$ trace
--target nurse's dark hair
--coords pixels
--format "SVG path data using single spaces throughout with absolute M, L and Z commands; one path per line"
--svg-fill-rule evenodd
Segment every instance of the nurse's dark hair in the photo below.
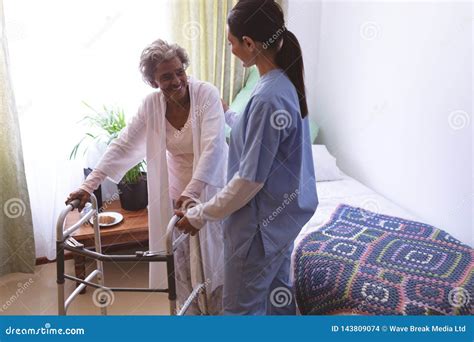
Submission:
M 228 15 L 227 22 L 230 32 L 242 42 L 244 36 L 250 37 L 255 41 L 263 43 L 263 48 L 276 51 L 275 60 L 276 64 L 284 71 L 295 87 L 298 95 L 301 115 L 304 118 L 308 113 L 308 109 L 306 100 L 304 80 L 304 67 L 301 48 L 296 36 L 285 27 L 284 14 L 282 8 L 272 0 L 240 0 L 233 8 Z

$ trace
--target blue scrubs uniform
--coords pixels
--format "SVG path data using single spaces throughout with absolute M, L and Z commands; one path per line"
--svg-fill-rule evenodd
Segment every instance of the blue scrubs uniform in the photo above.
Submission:
M 318 204 L 315 183 L 308 118 L 302 119 L 296 89 L 286 75 L 281 69 L 275 69 L 262 76 L 259 81 L 246 108 L 232 128 L 230 144 L 228 172 L 229 181 L 237 172 L 241 178 L 255 182 L 264 183 L 264 186 L 250 202 L 227 218 L 224 223 L 225 274 L 224 287 L 224 305 L 225 313 L 238 315 L 295 314 L 295 302 L 289 275 L 291 254 L 295 238 L 314 213 Z

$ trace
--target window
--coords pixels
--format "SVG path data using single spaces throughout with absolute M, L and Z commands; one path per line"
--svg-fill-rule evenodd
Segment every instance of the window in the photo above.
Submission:
M 169 39 L 170 29 L 169 0 L 142 0 L 138 1 L 110 0 L 95 1 L 91 0 L 62 1 L 58 0 L 4 0 L 5 18 L 10 60 L 11 74 L 19 116 L 26 173 L 30 195 L 37 250 L 37 256 L 54 257 L 54 226 L 58 213 L 64 206 L 65 197 L 82 182 L 82 161 L 67 161 L 70 151 L 84 133 L 84 128 L 78 122 L 88 110 L 82 103 L 83 100 L 97 109 L 104 105 L 123 107 L 128 118 L 134 115 L 140 102 L 152 89 L 143 82 L 138 68 L 140 55 L 144 47 L 158 38 Z

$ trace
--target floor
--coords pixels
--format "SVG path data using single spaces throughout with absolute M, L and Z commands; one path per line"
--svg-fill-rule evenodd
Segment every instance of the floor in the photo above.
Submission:
M 34 274 L 15 273 L 0 277 L 0 315 L 57 315 L 56 262 L 37 266 Z M 108 308 L 108 315 L 169 315 L 169 308 L 167 294 L 161 293 L 131 292 L 113 292 L 112 303 Z M 121 263 L 120 265 L 111 263 L 104 263 L 105 282 L 106 286 L 133 287 L 148 287 L 148 264 Z M 68 315 L 100 315 L 100 309 L 93 295 L 95 289 L 88 287 L 86 294 L 78 295 L 68 309 Z M 65 281 L 66 297 L 75 289 L 75 283 L 69 280 Z M 74 275 L 74 265 L 73 260 L 67 260 L 65 266 L 67 274 Z M 95 268 L 95 263 L 89 262 L 87 266 L 88 273 Z

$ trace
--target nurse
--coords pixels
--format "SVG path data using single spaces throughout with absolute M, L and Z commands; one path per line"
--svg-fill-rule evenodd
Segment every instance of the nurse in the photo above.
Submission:
M 224 313 L 231 315 L 295 314 L 295 304 L 290 277 L 290 261 L 294 240 L 304 225 L 313 216 L 318 203 L 311 149 L 307 108 L 303 75 L 304 71 L 301 51 L 297 38 L 286 28 L 282 9 L 273 1 L 238 1 L 228 16 L 228 39 L 232 47 L 232 53 L 240 59 L 246 68 L 256 64 L 261 77 L 243 113 L 237 116 L 228 112 L 226 116 L 233 124 L 230 143 L 227 185 L 210 200 L 186 211 L 174 211 L 181 218 L 176 227 L 192 235 L 197 233 L 206 223 L 225 219 L 224 224 Z

